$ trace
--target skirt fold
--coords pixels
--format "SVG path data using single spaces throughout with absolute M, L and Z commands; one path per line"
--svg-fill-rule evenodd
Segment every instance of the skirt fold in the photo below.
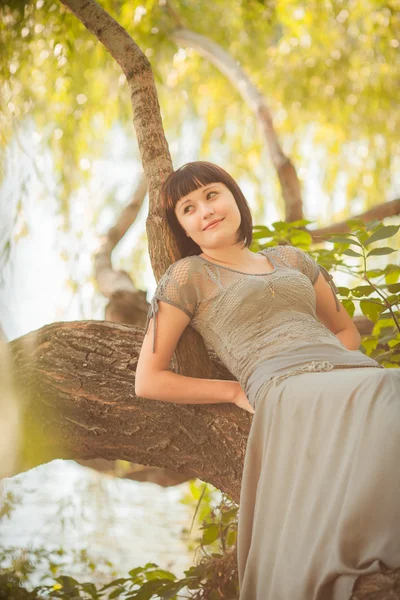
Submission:
M 389 369 L 356 367 L 295 375 L 271 386 L 266 382 L 258 386 L 256 408 L 248 440 L 244 465 L 239 512 L 238 557 L 240 600 L 348 600 L 355 581 L 362 574 L 379 571 L 379 560 L 391 568 L 400 567 L 400 369 Z

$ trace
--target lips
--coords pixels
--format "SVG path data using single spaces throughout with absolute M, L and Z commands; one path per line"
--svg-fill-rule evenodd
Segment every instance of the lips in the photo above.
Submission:
M 203 230 L 206 230 L 217 223 L 221 222 L 222 220 L 223 222 L 223 218 L 219 219 L 217 219 L 210 222 Z

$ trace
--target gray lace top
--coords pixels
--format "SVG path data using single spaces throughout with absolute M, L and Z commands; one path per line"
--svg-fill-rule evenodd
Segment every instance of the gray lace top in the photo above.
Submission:
M 378 363 L 358 350 L 354 351 L 346 349 L 336 336 L 319 321 L 316 315 L 316 298 L 313 286 L 321 272 L 331 287 L 338 312 L 341 306 L 336 295 L 338 291 L 330 274 L 303 251 L 293 246 L 283 245 L 265 249 L 259 252 L 270 260 L 274 270 L 259 274 L 247 274 L 214 263 L 200 256 L 188 256 L 172 264 L 160 280 L 149 308 L 145 333 L 148 329 L 150 319 L 154 317 L 153 338 L 153 353 L 156 345 L 158 300 L 162 300 L 181 309 L 191 318 L 190 325 L 201 334 L 207 346 L 211 347 L 246 391 L 251 385 L 251 376 L 262 367 L 266 379 L 311 370 L 328 370 L 341 367 L 358 366 L 382 367 Z M 266 260 L 266 270 L 271 268 Z

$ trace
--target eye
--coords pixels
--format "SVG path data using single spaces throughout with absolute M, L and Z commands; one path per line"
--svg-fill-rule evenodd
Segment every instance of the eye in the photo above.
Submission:
M 193 205 L 188 205 L 184 208 L 183 213 L 185 214 L 188 208 L 192 206 Z
M 210 194 L 217 194 L 217 192 L 216 191 L 212 191 L 207 194 L 207 199 L 209 199 Z

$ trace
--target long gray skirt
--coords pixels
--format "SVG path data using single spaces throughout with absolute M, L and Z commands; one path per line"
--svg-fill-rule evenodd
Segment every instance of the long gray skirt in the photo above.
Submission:
M 266 380 L 257 391 L 257 402 L 246 450 L 239 508 L 238 557 L 240 600 L 349 600 L 355 581 L 360 575 L 379 571 L 379 560 L 390 568 L 400 567 L 400 369 L 354 367 L 298 374 L 272 385 Z

